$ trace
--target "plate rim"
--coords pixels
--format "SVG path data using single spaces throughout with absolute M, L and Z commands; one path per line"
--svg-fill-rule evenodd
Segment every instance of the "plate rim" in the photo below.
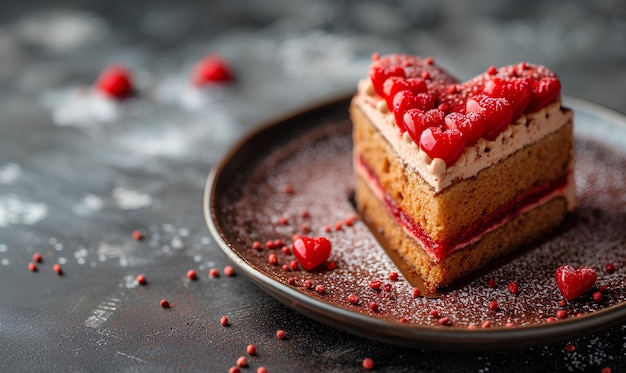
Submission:
M 375 317 L 340 307 L 310 296 L 264 274 L 249 263 L 231 245 L 222 234 L 216 223 L 217 217 L 213 202 L 216 197 L 216 186 L 223 171 L 238 151 L 254 138 L 282 123 L 293 118 L 314 113 L 345 102 L 347 116 L 347 105 L 353 95 L 346 95 L 322 102 L 268 121 L 246 132 L 211 169 L 205 185 L 203 201 L 204 218 L 210 232 L 220 249 L 235 266 L 240 270 L 257 286 L 272 297 L 296 312 L 321 323 L 363 337 L 398 345 L 439 350 L 468 351 L 489 351 L 517 349 L 561 342 L 595 333 L 626 322 L 626 301 L 579 317 L 571 317 L 557 322 L 516 326 L 512 328 L 501 327 L 476 329 L 439 327 L 411 323 L 407 324 Z M 563 100 L 567 106 L 581 109 L 616 124 L 626 126 L 626 115 L 607 106 L 569 95 L 563 95 Z M 367 326 L 370 332 L 362 332 Z M 343 321 L 337 324 L 337 319 Z

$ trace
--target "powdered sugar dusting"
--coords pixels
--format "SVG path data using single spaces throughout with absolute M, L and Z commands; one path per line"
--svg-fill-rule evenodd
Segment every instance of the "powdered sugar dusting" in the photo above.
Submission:
M 20 176 L 22 172 L 21 168 L 18 164 L 12 163 L 8 163 L 1 167 L 0 168 L 0 184 L 9 185 L 15 182 Z
M 569 222 L 570 228 L 565 228 L 516 259 L 467 284 L 447 290 L 438 298 L 413 297 L 411 285 L 402 277 L 396 281 L 389 280 L 390 271 L 399 271 L 363 223 L 359 221 L 349 227 L 344 220 L 355 213 L 349 200 L 353 186 L 350 128 L 349 123 L 336 123 L 319 127 L 301 138 L 280 145 L 238 178 L 225 203 L 220 204 L 220 214 L 225 220 L 222 226 L 228 241 L 236 243 L 235 248 L 255 268 L 268 276 L 286 284 L 290 278 L 295 279 L 294 288 L 310 296 L 362 314 L 425 326 L 465 329 L 469 326 L 499 328 L 548 323 L 560 310 L 564 310 L 567 319 L 606 308 L 626 301 L 623 284 L 626 279 L 626 238 L 623 233 L 623 223 L 626 216 L 626 203 L 621 199 L 607 197 L 626 194 L 626 156 L 605 149 L 600 145 L 577 138 L 577 179 L 584 180 L 578 191 L 580 206 L 578 217 Z M 335 270 L 323 266 L 312 271 L 285 269 L 281 266 L 295 259 L 293 255 L 284 253 L 279 249 L 253 249 L 253 242 L 281 239 L 290 246 L 292 234 L 327 237 L 334 247 L 329 259 L 337 264 Z M 554 279 L 555 270 L 563 264 L 591 266 L 598 274 L 597 286 L 608 286 L 602 302 L 594 302 L 589 294 L 560 306 L 562 298 Z M 303 286 L 307 280 L 325 286 L 325 292 L 320 294 Z M 377 279 L 383 284 L 380 290 L 372 290 L 367 284 Z M 613 263 L 618 270 L 610 274 L 604 271 L 606 263 Z M 506 286 L 515 281 L 520 291 L 513 295 Z M 356 294 L 360 301 L 353 305 L 347 299 L 349 294 Z M 278 257 L 278 265 L 271 264 L 267 258 L 272 253 Z M 439 317 L 448 317 L 450 325 L 440 326 Z M 495 288 L 488 286 L 489 277 L 496 280 Z M 379 307 L 374 311 L 368 306 L 374 301 Z M 288 217 L 288 223 L 280 224 L 280 217 Z M 495 310 L 489 306 L 494 300 L 498 306 Z M 430 315 L 431 309 L 438 312 L 437 318 Z M 289 192 L 285 192 L 285 184 L 290 186 Z
M 138 209 L 149 206 L 152 202 L 152 199 L 150 195 L 137 191 L 130 189 L 120 187 L 116 187 L 112 193 L 112 197 L 115 202 L 119 208 L 127 210 L 133 210 Z
M 45 204 L 28 201 L 23 200 L 20 196 L 13 194 L 7 195 L 0 195 L 0 227 L 7 227 L 11 225 L 20 224 L 32 225 L 44 219 L 47 215 L 48 209 Z

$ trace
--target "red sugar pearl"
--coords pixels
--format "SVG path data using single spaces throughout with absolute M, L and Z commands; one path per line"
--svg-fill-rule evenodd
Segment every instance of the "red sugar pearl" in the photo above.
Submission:
M 494 278 L 490 278 L 488 281 L 488 287 L 492 288 L 496 288 L 497 284 L 496 286 L 496 280 Z
M 303 210 L 300 215 L 302 218 L 306 218 L 310 216 L 310 215 L 308 211 L 309 210 Z
M 266 241 L 265 245 L 268 249 L 272 249 L 275 248 L 275 244 L 273 240 L 270 240 Z
M 425 80 L 426 80 L 430 78 L 430 76 L 429 72 L 425 71 L 423 73 L 422 71 L 421 78 Z
M 498 310 L 499 306 L 497 302 L 495 301 L 491 301 L 489 304 L 489 309 L 493 311 L 494 311 Z
M 610 367 L 604 367 L 601 371 L 601 373 L 611 373 L 612 371 Z
M 559 302 L 559 306 L 564 307 L 567 305 L 567 301 L 564 299 L 563 299 Z
M 363 359 L 362 364 L 363 368 L 367 370 L 372 370 L 374 367 L 375 365 L 374 360 L 368 357 Z
M 337 266 L 335 261 L 330 261 L 327 265 L 327 269 L 329 270 L 333 270 L 336 269 Z
M 507 322 L 505 325 L 505 327 L 510 328 L 514 326 L 515 324 L 512 322 Z
M 296 279 L 292 277 L 288 279 L 288 284 L 291 285 L 295 285 L 296 281 Z
M 266 368 L 262 366 L 261 366 L 257 368 L 257 373 L 268 373 L 268 372 L 267 368 Z
M 298 269 L 299 265 L 297 261 L 295 260 L 291 260 L 289 265 L 291 269 L 295 271 L 296 270 Z
M 420 289 L 418 288 L 413 288 L 412 291 L 413 298 L 416 298 L 420 296 Z
M 282 225 L 287 225 L 289 221 L 289 219 L 288 218 L 283 216 L 279 220 L 279 224 Z
M 442 326 L 449 325 L 450 325 L 450 320 L 448 316 L 445 316 L 438 319 L 438 324 Z
M 286 338 L 286 332 L 283 330 L 277 330 L 276 333 L 276 337 L 281 340 Z
M 389 280 L 393 281 L 397 281 L 399 277 L 398 273 L 396 272 L 391 272 L 389 275 Z
M 615 272 L 615 267 L 613 263 L 608 263 L 605 265 L 605 269 L 607 273 L 611 274 Z
M 306 224 L 302 224 L 300 228 L 301 232 L 306 234 L 310 232 L 310 227 Z
M 334 226 L 336 231 L 338 231 L 342 229 L 342 222 L 338 221 L 340 222 L 336 222 Z
M 494 66 L 490 66 L 487 71 L 487 74 L 491 75 L 495 75 L 497 74 L 497 70 Z
M 311 280 L 306 280 L 305 283 L 305 288 L 309 289 L 313 288 L 313 284 Z
M 234 366 L 229 369 L 229 373 L 240 373 L 241 371 L 239 367 L 235 366 Z
M 237 359 L 236 364 L 239 367 L 244 367 L 248 366 L 248 362 L 246 357 L 245 356 L 241 356 Z
M 379 290 L 382 285 L 382 282 L 377 280 L 376 280 L 369 282 L 369 287 L 374 290 Z
M 283 240 L 279 239 L 275 239 L 274 242 L 274 247 L 276 247 L 276 248 L 284 246 L 284 244 Z
M 293 193 L 293 188 L 291 184 L 285 184 L 283 188 L 283 192 L 289 194 Z
M 330 226 L 326 225 L 323 228 L 324 232 L 329 233 L 331 230 Z
M 289 271 L 290 268 L 288 264 L 284 264 L 283 263 L 282 268 L 284 271 Z
M 491 326 L 491 321 L 488 320 L 484 322 L 481 326 L 483 329 L 488 328 L 492 327 Z
M 170 307 L 170 303 L 165 299 L 162 299 L 160 302 L 161 307 L 164 308 L 168 308 Z
M 404 317 L 403 316 L 400 320 L 401 323 L 408 323 L 411 321 L 408 318 Z
M 234 275 L 234 270 L 232 266 L 226 266 L 223 271 L 226 276 L 231 277 Z
M 430 316 L 434 318 L 438 318 L 439 314 L 440 313 L 436 310 L 434 309 L 429 312 Z
M 319 285 L 315 286 L 315 291 L 320 294 L 324 294 L 325 292 L 325 287 L 322 285 Z
M 519 288 L 516 282 L 510 282 L 507 286 L 508 289 L 511 294 L 518 294 L 519 290 Z
M 213 278 L 215 278 L 219 277 L 219 271 L 215 268 L 211 268 L 209 271 L 209 276 Z
M 36 272 L 38 270 L 36 264 L 33 262 L 29 262 L 28 267 L 29 270 L 33 272 Z
M 473 330 L 471 329 L 475 329 L 478 327 L 475 324 L 471 323 L 469 325 L 468 323 L 467 329 Z
M 548 317 L 546 320 L 546 322 L 551 323 L 553 323 L 557 321 L 556 318 L 552 317 Z
M 53 269 L 56 274 L 61 275 L 63 274 L 63 271 L 60 264 L 56 263 L 53 265 Z
M 197 274 L 195 270 L 191 269 L 189 270 L 188 270 L 186 275 L 188 279 L 189 279 L 193 281 L 197 280 Z
M 557 309 L 556 316 L 558 319 L 562 319 L 566 318 L 567 314 L 565 310 L 558 310 Z
M 137 281 L 139 285 L 145 285 L 147 282 L 145 276 L 143 274 L 139 274 L 138 276 L 137 274 L 136 281 Z
M 283 246 L 282 249 L 283 254 L 288 255 L 292 254 L 291 253 L 291 249 L 287 246 Z
M 253 344 L 249 344 L 246 348 L 246 352 L 250 355 L 256 355 L 257 353 L 257 349 L 255 345 Z
M 604 297 L 602 293 L 603 292 L 597 291 L 592 294 L 592 297 L 595 302 L 599 302 L 603 300 Z
M 390 283 L 387 283 L 383 284 L 383 290 L 387 292 L 390 292 L 392 289 L 392 285 Z
M 574 352 L 576 348 L 575 345 L 571 344 L 568 344 L 564 347 L 567 352 Z
M 32 259 L 34 262 L 41 263 L 42 261 L 42 256 L 39 252 L 35 252 L 37 253 L 34 253 Z
M 268 257 L 268 262 L 273 265 L 277 265 L 278 263 L 278 258 L 276 254 L 270 254 Z
M 228 326 L 229 324 L 229 320 L 227 316 L 222 316 L 220 319 L 220 324 L 223 326 Z
M 378 311 L 378 304 L 375 302 L 370 302 L 370 303 L 369 307 L 371 311 L 376 312 Z
M 359 303 L 359 298 L 358 296 L 354 294 L 350 294 L 348 297 L 348 301 L 352 304 L 356 304 L 355 305 Z
M 142 231 L 138 230 L 134 230 L 132 233 L 132 238 L 138 241 L 142 240 L 144 237 Z
M 602 293 L 604 293 L 608 290 L 608 286 L 604 285 L 603 285 L 599 287 L 598 290 L 599 291 Z
M 253 249 L 258 251 L 261 250 L 262 246 L 262 244 L 258 241 L 254 241 L 252 245 L 252 247 Z

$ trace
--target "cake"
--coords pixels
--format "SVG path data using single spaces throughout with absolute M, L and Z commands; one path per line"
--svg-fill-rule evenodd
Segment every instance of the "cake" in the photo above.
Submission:
M 460 82 L 435 64 L 433 59 L 407 55 L 374 56 L 367 79 L 361 80 L 349 108 L 353 126 L 355 185 L 355 200 L 362 219 L 383 238 L 389 249 L 395 251 L 424 281 L 430 290 L 444 288 L 460 278 L 483 267 L 494 259 L 542 237 L 562 224 L 566 216 L 576 208 L 573 172 L 574 163 L 573 112 L 560 104 L 561 83 L 555 73 L 545 67 L 524 62 L 500 68 L 490 67 L 483 73 L 465 82 Z

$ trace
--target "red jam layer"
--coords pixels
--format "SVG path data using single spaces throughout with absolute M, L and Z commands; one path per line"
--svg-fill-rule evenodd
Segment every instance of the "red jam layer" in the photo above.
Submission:
M 438 241 L 429 236 L 425 230 L 408 214 L 402 210 L 394 199 L 384 191 L 377 176 L 361 157 L 359 157 L 359 166 L 367 174 L 371 187 L 375 187 L 379 196 L 381 195 L 387 209 L 399 225 L 415 237 L 436 261 L 440 261 L 454 251 L 476 241 L 485 234 L 496 229 L 526 211 L 547 201 L 549 197 L 563 191 L 567 185 L 568 179 L 567 175 L 531 189 L 519 195 L 513 200 L 497 209 L 494 213 L 479 220 L 467 227 L 463 232 L 444 241 Z

